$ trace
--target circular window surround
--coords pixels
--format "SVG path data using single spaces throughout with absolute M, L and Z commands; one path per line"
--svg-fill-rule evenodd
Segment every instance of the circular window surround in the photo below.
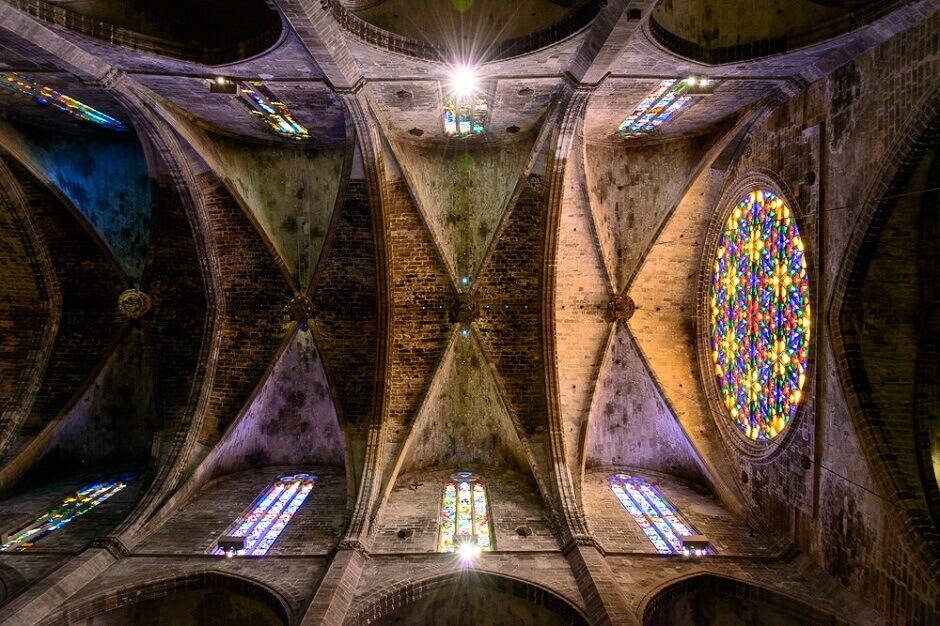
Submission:
M 726 187 L 719 200 L 707 227 L 701 260 L 698 285 L 696 319 L 697 359 L 709 410 L 727 444 L 749 459 L 767 461 L 773 459 L 788 446 L 807 408 L 807 390 L 814 391 L 815 343 L 818 315 L 817 303 L 813 299 L 816 292 L 815 265 L 812 253 L 816 242 L 808 236 L 812 234 L 806 227 L 802 210 L 785 184 L 772 172 L 765 170 L 751 170 Z M 810 288 L 810 304 L 813 329 L 807 349 L 806 382 L 803 388 L 804 394 L 795 415 L 778 435 L 769 441 L 759 442 L 745 436 L 733 422 L 721 399 L 712 362 L 710 316 L 710 288 L 712 269 L 721 233 L 729 216 L 743 196 L 755 190 L 767 190 L 781 198 L 790 210 L 805 246 L 804 251 Z

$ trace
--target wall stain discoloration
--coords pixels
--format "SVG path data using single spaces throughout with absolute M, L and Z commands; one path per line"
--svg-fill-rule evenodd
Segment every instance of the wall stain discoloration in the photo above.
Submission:
M 855 128 L 855 111 L 853 105 L 865 87 L 865 79 L 858 65 L 854 63 L 850 63 L 834 72 L 827 82 L 827 95 L 830 101 L 830 116 L 831 130 L 829 148 L 833 153 L 841 153 Z
M 218 451 L 216 473 L 230 473 L 253 467 L 288 465 L 310 465 L 345 466 L 345 452 L 343 438 L 319 353 L 310 333 L 298 330 L 291 339 L 277 363 L 234 429 L 225 437 Z
M 101 132 L 90 136 L 77 136 L 43 133 L 40 129 L 24 125 L 5 129 L 9 139 L 17 144 L 32 166 L 71 203 L 103 240 L 133 283 L 139 285 L 144 268 L 150 236 L 151 206 L 151 186 L 148 168 L 142 148 L 136 136 Z

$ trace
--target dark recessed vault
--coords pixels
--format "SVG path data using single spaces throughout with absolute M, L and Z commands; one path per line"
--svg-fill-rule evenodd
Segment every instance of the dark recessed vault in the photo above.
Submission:
M 186 3 L 157 0 L 84 0 L 77 2 L 69 0 L 21 0 L 10 3 L 35 16 L 77 32 L 113 43 L 175 58 L 212 65 L 236 62 L 261 53 L 278 41 L 282 28 L 280 16 L 263 0 L 190 0 Z
M 717 3 L 702 0 L 688 1 L 661 0 L 650 16 L 650 29 L 657 41 L 677 54 L 708 64 L 732 63 L 781 53 L 818 43 L 856 29 L 903 3 L 896 0 L 829 1 L 825 0 L 773 0 L 769 2 L 752 2 L 745 0 Z

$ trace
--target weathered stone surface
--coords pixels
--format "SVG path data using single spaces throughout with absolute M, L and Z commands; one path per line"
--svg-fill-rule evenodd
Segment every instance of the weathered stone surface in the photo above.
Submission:
M 50 134 L 29 126 L 15 126 L 5 123 L 0 126 L 1 143 L 68 200 L 97 233 L 133 283 L 139 285 L 146 261 L 151 219 L 151 190 L 146 160 L 138 138 L 131 133 L 102 132 L 89 135 Z
M 467 142 L 445 139 L 441 108 L 449 88 L 449 65 L 426 57 L 400 36 L 342 16 L 364 10 L 364 0 L 274 0 L 288 28 L 264 53 L 214 68 L 104 41 L 24 0 L 0 3 L 0 70 L 26 72 L 135 128 L 147 160 L 123 163 L 93 124 L 0 85 L 0 112 L 11 174 L 0 186 L 21 188 L 36 225 L 31 235 L 0 195 L 0 404 L 20 412 L 0 426 L 18 431 L 0 510 L 0 531 L 12 530 L 93 478 L 131 464 L 144 472 L 127 490 L 20 553 L 0 552 L 0 616 L 23 623 L 146 622 L 157 613 L 291 623 L 339 624 L 465 617 L 472 602 L 495 621 L 627 624 L 713 620 L 930 624 L 940 620 L 936 515 L 940 500 L 929 452 L 936 387 L 930 304 L 935 302 L 936 194 L 927 162 L 937 149 L 940 0 L 813 7 L 817 15 L 851 14 L 855 31 L 826 21 L 817 32 L 843 35 L 787 52 L 707 68 L 668 51 L 649 15 L 697 8 L 608 0 L 590 23 L 548 45 L 475 68 L 488 108 L 484 134 Z M 802 410 L 764 450 L 740 439 L 715 397 L 706 314 L 710 239 L 722 226 L 732 187 L 746 180 L 778 187 L 797 217 L 807 254 L 814 328 Z M 302 470 L 317 474 L 317 486 L 264 558 L 215 558 L 207 552 L 275 478 Z M 701 558 L 658 554 L 610 489 L 609 477 L 621 472 L 646 478 L 717 551 Z M 463 469 L 477 473 L 487 486 L 495 550 L 465 561 L 437 551 L 444 481 Z M 657 83 L 709 72 L 714 88 L 644 137 L 624 140 L 616 128 Z M 727 0 L 712 7 L 721 32 L 701 31 L 707 16 L 695 13 L 689 40 L 725 48 L 731 38 L 771 35 L 773 24 L 795 38 L 793 6 L 734 8 Z M 304 146 L 276 136 L 235 94 L 209 93 L 208 82 L 219 74 L 238 80 L 262 80 L 314 137 Z M 122 316 L 117 297 L 132 286 L 152 297 L 151 311 Z M 397 18 L 416 26 L 434 17 L 417 10 Z M 753 14 L 750 34 L 724 27 Z M 18 160 L 53 182 L 48 190 Z M 519 45 L 558 34 L 527 34 Z M 531 25 L 547 16 L 517 15 Z

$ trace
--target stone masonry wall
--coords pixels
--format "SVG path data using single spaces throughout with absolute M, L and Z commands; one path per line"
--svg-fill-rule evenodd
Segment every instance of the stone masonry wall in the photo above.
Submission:
M 734 175 L 761 166 L 777 173 L 812 213 L 804 222 L 811 231 L 824 233 L 821 241 L 813 237 L 817 291 L 828 297 L 861 208 L 873 182 L 891 154 L 891 147 L 919 111 L 911 105 L 920 101 L 928 86 L 921 76 L 938 73 L 937 57 L 924 51 L 935 46 L 940 17 L 936 16 L 865 54 L 782 106 L 753 135 L 749 154 L 736 165 Z M 823 439 L 816 445 L 806 419 L 794 441 L 819 468 L 818 493 L 788 486 L 789 477 L 812 471 L 801 455 L 783 454 L 770 464 L 751 465 L 749 491 L 771 525 L 782 532 L 793 532 L 798 544 L 850 589 L 868 598 L 894 621 L 921 623 L 940 606 L 940 593 L 935 580 L 922 585 L 927 572 L 919 565 L 897 522 L 889 494 L 879 494 L 849 413 L 823 326 L 817 324 L 815 367 L 819 370 L 822 387 L 817 387 L 816 429 Z M 825 130 L 820 166 L 807 159 L 803 130 L 822 122 Z M 910 413 L 891 416 L 898 428 L 910 428 Z M 914 450 L 897 450 L 898 458 L 907 458 Z M 811 205 L 820 192 L 823 198 L 822 206 Z M 818 309 L 819 321 L 831 312 Z M 815 182 L 810 184 L 806 173 L 813 172 Z
M 11 158 L 6 158 L 6 162 L 20 183 L 28 203 L 33 209 L 36 226 L 46 239 L 62 293 L 62 317 L 42 385 L 42 390 L 19 434 L 22 444 L 36 435 L 58 414 L 81 388 L 83 383 L 105 357 L 115 341 L 123 321 L 117 311 L 117 298 L 127 285 L 125 277 L 103 247 L 54 194 Z

